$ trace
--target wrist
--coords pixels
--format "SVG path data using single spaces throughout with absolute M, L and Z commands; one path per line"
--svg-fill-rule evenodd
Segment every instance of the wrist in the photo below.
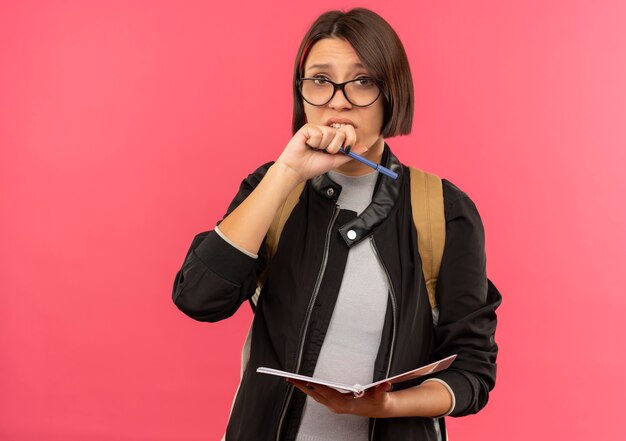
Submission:
M 305 180 L 298 172 L 288 165 L 278 160 L 269 168 L 268 173 L 272 173 L 276 179 L 280 181 L 282 185 L 290 191 L 294 188 L 299 184 Z
M 387 393 L 388 398 L 382 407 L 381 412 L 384 412 L 386 417 L 410 417 L 414 416 L 434 418 L 443 416 L 448 414 L 453 410 L 451 407 L 451 397 L 444 385 L 434 381 L 430 381 L 409 388 Z

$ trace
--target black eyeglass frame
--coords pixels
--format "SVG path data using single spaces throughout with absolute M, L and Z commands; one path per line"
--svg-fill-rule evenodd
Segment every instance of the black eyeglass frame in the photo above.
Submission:
M 375 103 L 379 98 L 382 92 L 386 98 L 386 95 L 382 89 L 384 82 L 371 77 L 361 77 L 341 83 L 336 83 L 326 78 L 315 77 L 311 78 L 307 77 L 303 77 L 297 79 L 297 88 L 300 95 L 304 101 L 314 106 L 320 107 L 329 103 L 335 95 L 338 89 L 342 91 L 343 95 L 350 104 L 357 107 L 367 107 Z M 379 91 L 379 92 L 375 99 L 370 103 L 366 105 L 359 105 L 352 102 L 349 98 L 345 91 L 346 84 L 362 80 L 367 79 L 374 81 Z M 323 80 L 333 85 L 333 92 L 328 100 L 322 104 L 314 104 L 307 100 L 302 93 L 302 88 L 303 80 Z

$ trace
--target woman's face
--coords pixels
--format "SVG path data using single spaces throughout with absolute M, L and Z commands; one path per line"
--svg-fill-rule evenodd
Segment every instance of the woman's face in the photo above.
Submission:
M 384 102 L 382 93 L 374 103 L 366 107 L 353 106 L 338 89 L 331 101 L 322 106 L 315 106 L 303 101 L 306 118 L 308 123 L 323 125 L 329 125 L 329 120 L 333 118 L 340 118 L 350 122 L 355 128 L 357 143 L 365 145 L 370 149 L 365 156 L 375 160 L 379 160 L 384 146 L 384 139 L 380 136 L 384 117 Z M 308 78 L 321 76 L 336 83 L 340 83 L 360 77 L 373 77 L 362 64 L 354 49 L 347 41 L 336 38 L 325 38 L 316 42 L 309 51 L 304 68 L 304 77 Z M 353 160 L 345 170 L 356 167 L 362 168 L 356 164 L 362 164 Z

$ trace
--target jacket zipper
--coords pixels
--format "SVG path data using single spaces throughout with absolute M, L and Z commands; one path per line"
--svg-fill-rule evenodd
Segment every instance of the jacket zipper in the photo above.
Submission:
M 390 289 L 390 295 L 392 303 L 393 320 L 392 337 L 389 359 L 385 378 L 389 378 L 390 369 L 395 343 L 397 323 L 397 301 L 392 281 L 388 271 L 383 261 L 378 252 L 373 236 L 372 234 L 369 238 L 372 248 L 387 277 Z M 370 437 L 370 441 L 373 441 L 376 423 L 377 418 L 374 418 Z
M 304 346 L 304 342 L 310 319 L 311 312 L 317 296 L 325 270 L 327 263 L 332 227 L 338 215 L 340 209 L 339 205 L 335 205 L 331 220 L 327 228 L 322 262 L 320 268 L 314 287 L 313 293 L 310 299 L 304 321 L 300 332 L 298 356 L 295 369 L 295 373 L 299 372 Z M 276 436 L 276 441 L 280 441 L 281 432 L 287 410 L 293 394 L 294 386 L 290 385 L 283 406 Z

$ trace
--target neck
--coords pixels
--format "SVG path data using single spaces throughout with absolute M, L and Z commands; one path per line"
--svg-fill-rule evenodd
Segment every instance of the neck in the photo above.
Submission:
M 333 170 L 344 175 L 353 176 L 359 176 L 368 174 L 372 172 L 372 168 L 354 159 L 334 169 Z M 379 164 L 382 159 L 385 141 L 383 137 L 379 137 L 364 155 L 360 155 L 375 163 Z

